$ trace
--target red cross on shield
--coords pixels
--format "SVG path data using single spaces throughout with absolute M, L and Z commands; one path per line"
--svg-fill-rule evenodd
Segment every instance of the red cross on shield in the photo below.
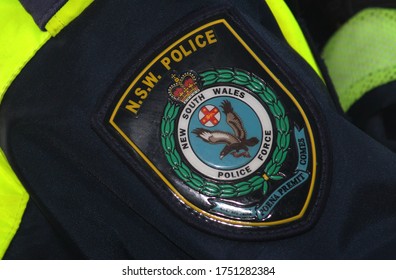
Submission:
M 217 125 L 220 121 L 221 117 L 221 114 L 219 110 L 216 106 L 210 105 L 205 105 L 200 109 L 199 116 L 200 123 L 208 127 L 212 127 Z

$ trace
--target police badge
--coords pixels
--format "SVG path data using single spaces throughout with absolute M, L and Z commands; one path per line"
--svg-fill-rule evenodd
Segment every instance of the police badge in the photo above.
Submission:
M 261 49 L 265 42 L 261 46 L 228 14 L 220 14 L 195 23 L 185 30 L 173 35 L 175 41 L 167 42 L 167 47 L 156 51 L 147 58 L 137 74 L 126 74 L 131 82 L 111 96 L 118 96 L 103 109 L 105 132 L 110 143 L 123 143 L 133 158 L 125 157 L 134 169 L 140 169 L 142 165 L 146 166 L 143 173 L 153 189 L 166 204 L 188 222 L 206 231 L 234 238 L 251 239 L 279 238 L 303 231 L 312 226 L 317 216 L 326 179 L 324 157 L 327 153 L 322 142 L 324 131 L 318 128 L 323 125 L 312 101 L 299 90 L 291 86 L 286 75 L 273 60 L 270 48 Z M 120 156 L 126 156 L 122 149 Z
M 305 127 L 291 126 L 284 107 L 271 88 L 257 76 L 241 70 L 215 69 L 200 73 L 204 89 L 199 90 L 195 76 L 186 72 L 168 89 L 170 99 L 166 106 L 161 125 L 161 140 L 163 149 L 168 162 L 177 176 L 185 183 L 177 189 L 191 204 L 208 213 L 211 217 L 220 221 L 230 218 L 230 222 L 240 225 L 267 225 L 273 216 L 283 211 L 273 211 L 278 203 L 290 192 L 305 183 L 316 172 L 307 168 L 312 165 Z M 287 158 L 291 144 L 297 152 L 294 162 L 295 168 L 291 173 L 281 168 Z M 201 195 L 189 195 L 189 190 L 193 190 Z M 269 183 L 273 187 L 269 191 Z

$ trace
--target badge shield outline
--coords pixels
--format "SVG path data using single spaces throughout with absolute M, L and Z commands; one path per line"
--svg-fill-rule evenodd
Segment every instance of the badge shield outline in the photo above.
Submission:
M 310 217 L 314 214 L 317 215 L 318 204 L 311 201 L 312 196 L 317 197 L 320 190 L 320 184 L 317 175 L 321 173 L 323 165 L 317 165 L 317 148 L 314 134 L 324 134 L 316 127 L 312 129 L 310 120 L 318 121 L 320 117 L 311 110 L 303 109 L 300 102 L 304 103 L 301 98 L 293 95 L 277 76 L 282 74 L 277 70 L 273 73 L 267 65 L 268 61 L 265 63 L 257 56 L 256 51 L 250 48 L 252 41 L 249 37 L 249 33 L 234 21 L 235 17 L 227 13 L 222 16 L 216 15 L 211 19 L 207 19 L 205 24 L 197 23 L 196 27 L 189 32 L 183 31 L 185 35 L 180 37 L 159 54 L 153 56 L 154 58 L 134 79 L 129 85 L 127 89 L 121 92 L 122 96 L 115 104 L 115 111 L 108 110 L 110 128 L 124 141 L 149 168 L 171 191 L 172 196 L 168 195 L 167 191 L 154 187 L 168 198 L 163 200 L 181 216 L 186 215 L 187 221 L 203 229 L 218 234 L 238 238 L 237 234 L 231 233 L 231 228 L 237 229 L 238 232 L 245 232 L 244 238 L 253 239 L 274 238 L 292 234 L 294 232 L 300 232 L 312 225 L 311 217 L 307 223 L 304 218 Z M 248 217 L 246 221 L 242 221 L 238 218 L 231 218 L 222 212 L 221 206 L 217 207 L 217 201 L 211 200 L 210 205 L 215 204 L 219 211 L 215 210 L 210 213 L 195 205 L 185 198 L 173 184 L 184 184 L 179 178 L 169 178 L 169 172 L 160 170 L 140 148 L 137 144 L 133 142 L 123 130 L 118 127 L 115 118 L 125 99 L 139 80 L 153 68 L 155 63 L 165 54 L 195 33 L 222 25 L 231 35 L 266 73 L 265 83 L 269 80 L 277 86 L 276 92 L 281 90 L 283 96 L 287 96 L 287 102 L 295 107 L 294 111 L 299 113 L 303 124 L 301 128 L 290 123 L 290 135 L 297 135 L 302 133 L 306 135 L 306 139 L 312 161 L 309 164 L 309 174 L 307 178 L 300 174 L 300 180 L 309 180 L 309 190 L 305 196 L 301 211 L 296 215 L 290 215 L 286 218 L 263 222 L 264 218 L 261 210 L 257 212 L 259 206 L 250 207 L 249 211 L 257 213 L 255 218 Z M 293 168 L 288 162 L 282 168 L 289 170 L 289 177 L 299 166 Z M 294 147 L 290 154 L 291 158 L 298 156 L 298 148 Z M 205 70 L 192 67 L 184 68 L 184 70 L 191 69 L 201 73 Z M 269 180 L 266 175 L 262 174 L 265 182 Z M 142 166 L 131 164 L 138 170 Z M 194 221 L 187 217 L 191 215 L 195 216 Z M 151 182 L 156 182 L 151 178 L 146 178 Z M 182 207 L 188 212 L 179 211 Z M 240 34 L 244 34 L 245 38 L 241 38 Z M 278 190 L 272 189 L 271 194 Z M 294 189 L 288 189 L 288 194 Z M 237 68 L 223 68 L 237 70 Z M 175 69 L 182 73 L 182 69 Z M 263 78 L 257 75 L 258 80 Z M 247 72 L 249 76 L 254 73 Z M 323 155 L 322 149 L 319 156 Z M 257 218 L 262 220 L 257 223 Z M 285 97 L 281 97 L 283 103 Z M 281 175 L 273 175 L 279 178 Z M 203 194 L 197 194 L 196 198 Z M 296 227 L 296 223 L 302 225 Z M 249 44 L 244 41 L 250 40 Z M 166 87 L 171 83 L 167 82 Z M 308 104 L 303 104 L 307 108 Z M 323 144 L 319 145 L 323 149 Z M 308 216 L 305 211 L 309 211 Z M 320 180 L 324 181 L 327 177 Z

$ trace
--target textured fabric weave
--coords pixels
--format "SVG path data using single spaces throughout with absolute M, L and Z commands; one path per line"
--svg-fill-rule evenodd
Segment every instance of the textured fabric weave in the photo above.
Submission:
M 346 111 L 361 97 L 367 92 L 377 87 L 392 81 L 396 79 L 396 52 L 395 48 L 396 42 L 396 9 L 370 8 L 362 11 L 345 24 L 329 41 L 324 49 L 323 56 L 334 84 L 339 96 L 342 107 Z

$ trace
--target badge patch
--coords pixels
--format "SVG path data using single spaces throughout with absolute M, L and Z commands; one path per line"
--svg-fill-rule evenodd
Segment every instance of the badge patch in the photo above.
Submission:
M 223 14 L 195 24 L 187 30 L 173 35 L 174 41 L 167 42 L 166 47 L 153 53 L 138 71 L 128 74 L 129 83 L 112 97 L 113 101 L 103 109 L 106 113 L 103 122 L 106 133 L 117 143 L 122 142 L 130 157 L 126 157 L 133 167 L 144 165 L 144 174 L 152 188 L 159 193 L 164 202 L 189 222 L 205 230 L 229 237 L 258 239 L 281 237 L 304 230 L 311 225 L 316 217 L 324 179 L 322 158 L 324 154 L 317 124 L 319 120 L 298 92 L 293 90 L 278 67 L 254 40 L 229 16 Z M 125 157 L 123 150 L 119 153 Z

